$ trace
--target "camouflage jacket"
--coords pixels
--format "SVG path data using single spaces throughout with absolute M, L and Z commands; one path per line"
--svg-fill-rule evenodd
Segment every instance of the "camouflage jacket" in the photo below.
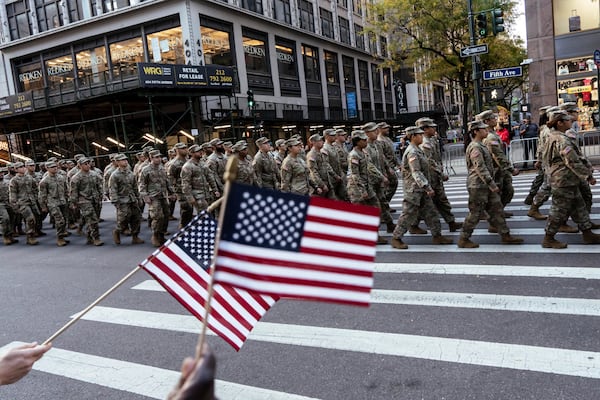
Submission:
M 343 175 L 347 175 L 348 173 L 348 165 L 349 167 L 348 160 L 349 153 L 346 149 L 344 145 L 343 145 L 338 142 L 337 141 L 334 145 L 334 146 L 337 152 L 339 161 L 340 161 L 340 166 L 342 174 Z
M 410 143 L 403 155 L 402 163 L 403 187 L 404 193 L 410 193 L 426 191 L 431 189 L 428 177 L 429 177 L 429 168 L 427 159 L 421 149 Z
M 63 175 L 56 174 L 53 176 L 48 174 L 40 181 L 39 186 L 38 200 L 41 207 L 47 209 L 54 207 L 63 206 L 67 204 L 68 196 L 68 192 L 66 179 Z
M 563 133 L 552 128 L 544 150 L 543 159 L 547 164 L 548 168 L 547 172 L 550 179 L 550 184 L 552 188 L 577 186 L 586 181 L 590 175 L 590 169 L 581 159 L 568 137 Z
M 9 181 L 2 178 L 0 178 L 0 205 L 4 205 L 5 206 L 9 205 Z
M 223 186 L 224 182 L 224 175 L 227 162 L 227 158 L 224 154 L 220 154 L 215 151 L 206 159 L 206 165 L 211 171 L 214 176 L 216 180 L 220 190 L 222 191 Z
M 171 160 L 166 170 L 172 186 L 176 194 L 183 194 L 182 189 L 181 174 L 182 168 L 187 161 L 185 158 L 176 157 Z
M 109 179 L 109 197 L 111 202 L 116 204 L 117 203 L 125 204 L 130 203 L 137 203 L 140 198 L 138 189 L 133 172 L 127 168 L 125 169 L 117 168 L 111 175 Z
M 37 198 L 32 189 L 34 179 L 29 175 L 22 175 L 17 174 L 10 180 L 9 187 L 9 199 L 11 206 L 18 207 L 37 204 Z
M 317 187 L 322 188 L 326 186 L 331 189 L 331 183 L 329 180 L 330 172 L 331 168 L 327 162 L 322 154 L 313 147 L 307 154 L 306 161 L 311 180 Z
M 258 151 L 254 157 L 252 164 L 256 181 L 256 186 L 274 189 L 278 188 L 278 182 L 279 178 L 277 165 L 272 156 L 267 152 Z
M 138 182 L 138 188 L 139 194 L 143 199 L 147 196 L 154 199 L 158 199 L 165 198 L 175 192 L 169 181 L 165 169 L 160 165 L 156 166 L 151 163 L 143 169 L 140 174 L 140 178 Z
M 488 187 L 492 189 L 497 186 L 493 178 L 493 162 L 491 156 L 487 147 L 480 142 L 475 141 L 471 141 L 468 146 L 465 153 L 467 167 L 468 169 L 467 188 L 481 188 Z
M 341 177 L 343 173 L 340 160 L 340 157 L 336 148 L 334 145 L 326 142 L 321 150 L 321 154 L 322 154 L 324 158 L 331 168 L 332 176 L 329 178 L 332 182 Z
M 347 189 L 351 198 L 356 199 L 365 199 L 371 197 L 374 195 L 369 177 L 368 165 L 370 164 L 368 156 L 365 152 L 358 149 L 359 148 L 355 148 L 348 154 L 348 178 Z
M 392 140 L 387 136 L 378 136 L 378 141 L 381 142 L 381 146 L 383 153 L 385 159 L 388 167 L 394 169 L 400 165 L 394 151 L 394 146 Z
M 438 145 L 436 136 L 430 138 L 424 135 L 423 136 L 423 143 L 419 146 L 427 158 L 431 179 L 440 179 L 443 175 L 443 166 L 441 156 Z
M 99 201 L 101 197 L 100 189 L 98 185 L 98 175 L 90 171 L 90 172 L 79 171 L 71 180 L 69 195 L 69 202 L 72 204 L 80 204 L 93 203 Z
M 488 149 L 494 163 L 494 172 L 503 171 L 507 171 L 512 172 L 513 170 L 512 164 L 509 161 L 504 151 L 504 146 L 502 141 L 497 134 L 493 131 L 489 131 L 488 135 L 482 142 Z
M 289 155 L 283 160 L 281 171 L 281 190 L 284 191 L 307 195 L 310 190 L 309 173 L 305 162 L 299 155 L 296 157 Z
M 181 178 L 182 192 L 188 202 L 192 202 L 195 199 L 201 199 L 212 200 L 216 195 L 219 190 L 217 184 L 208 168 L 199 161 L 197 162 L 193 159 L 189 159 L 183 166 L 181 170 Z
M 236 182 L 242 183 L 250 185 L 254 185 L 256 182 L 255 172 L 252 163 L 251 159 L 247 157 L 244 159 L 239 159 L 238 165 L 238 169 L 236 177 Z

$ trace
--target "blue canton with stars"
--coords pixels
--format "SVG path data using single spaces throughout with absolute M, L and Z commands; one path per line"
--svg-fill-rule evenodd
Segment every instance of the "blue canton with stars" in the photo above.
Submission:
M 182 232 L 174 241 L 186 254 L 197 261 L 200 266 L 205 270 L 209 270 L 214 252 L 215 240 L 217 228 L 217 222 L 210 216 L 205 213 L 207 212 L 202 212 L 197 216 L 186 226 Z
M 236 183 L 232 185 L 227 203 L 221 239 L 228 241 L 251 246 L 299 252 L 310 197 L 255 187 Z

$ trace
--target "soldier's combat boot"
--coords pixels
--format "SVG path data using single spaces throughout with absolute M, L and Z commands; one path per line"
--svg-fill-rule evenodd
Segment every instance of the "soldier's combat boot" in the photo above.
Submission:
M 6 245 L 11 245 L 18 242 L 19 241 L 15 239 L 10 236 L 4 236 L 3 241 L 5 246 Z
M 478 248 L 479 246 L 479 244 L 473 242 L 468 239 L 460 238 L 457 244 L 459 248 Z
M 62 247 L 66 246 L 68 243 L 64 238 L 60 237 L 57 240 L 57 246 Z
M 93 240 L 93 245 L 96 246 L 101 246 L 105 243 L 102 241 L 98 238 L 97 238 Z
M 488 228 L 488 232 L 491 233 L 498 233 L 498 232 L 497 228 L 491 225 Z
M 535 196 L 530 194 L 525 198 L 524 203 L 527 205 L 531 205 L 533 204 L 533 200 Z
M 560 226 L 558 232 L 565 233 L 578 233 L 579 231 L 580 230 L 576 227 L 573 227 L 567 224 L 564 224 Z
M 447 237 L 440 235 L 438 236 L 434 236 L 432 239 L 432 243 L 440 245 L 453 244 L 453 242 L 452 238 Z
M 504 244 L 521 244 L 525 241 L 521 238 L 515 237 L 510 235 L 510 233 L 505 233 L 507 234 L 502 234 L 501 239 L 502 237 L 501 242 Z
M 554 234 L 546 234 L 541 244 L 543 248 L 547 248 L 562 249 L 567 247 L 567 243 L 560 242 L 558 241 L 554 238 Z
M 391 242 L 391 246 L 397 249 L 408 249 L 408 245 L 403 242 L 402 239 L 400 239 L 392 238 Z
M 547 216 L 540 213 L 539 210 L 539 206 L 534 204 L 532 204 L 527 214 L 530 217 L 535 219 L 536 220 L 543 220 L 547 219 Z
M 511 218 L 514 214 L 510 212 L 505 211 L 503 212 L 504 218 Z
M 37 245 L 39 242 L 34 238 L 33 234 L 28 234 L 27 237 L 27 242 L 25 242 L 29 245 Z
M 409 228 L 409 233 L 414 234 L 422 235 L 427 234 L 427 231 L 421 228 L 417 225 Z
M 152 245 L 155 247 L 160 247 L 161 245 L 160 239 L 158 235 L 157 234 L 153 234 L 151 240 Z
M 130 236 L 131 234 L 131 233 L 130 229 L 127 228 L 121 233 L 126 236 Z
M 454 221 L 448 223 L 450 232 L 455 232 L 461 229 L 463 225 L 464 224 Z
M 116 245 L 120 245 L 121 243 L 120 230 L 119 232 L 116 228 L 112 233 L 113 240 Z
M 583 240 L 584 244 L 600 244 L 600 235 L 596 234 L 591 231 L 591 229 L 589 229 L 582 232 Z
M 599 224 L 592 222 L 591 221 L 592 225 L 591 229 L 600 229 L 600 224 Z
M 138 244 L 142 244 L 146 242 L 140 238 L 139 238 L 137 234 L 133 234 L 135 235 L 132 235 L 132 242 L 130 242 L 134 245 Z
M 387 239 L 379 235 L 378 235 L 377 239 L 376 244 L 388 244 L 388 243 Z
M 395 224 L 391 223 L 393 222 L 388 222 L 386 225 L 386 229 L 387 233 L 393 233 L 393 232 L 395 228 Z

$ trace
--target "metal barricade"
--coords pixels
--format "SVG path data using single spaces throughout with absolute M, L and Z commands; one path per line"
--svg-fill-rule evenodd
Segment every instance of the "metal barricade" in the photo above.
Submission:
M 583 153 L 589 161 L 593 164 L 600 164 L 600 131 L 593 131 L 591 132 L 586 132 L 580 135 L 580 142 L 581 148 Z
M 463 143 L 458 143 L 454 144 L 448 144 L 444 145 L 442 154 L 444 165 L 445 174 L 450 175 L 450 174 L 457 175 L 457 169 L 466 170 L 465 149 Z
M 511 141 L 507 151 L 509 161 L 512 163 L 513 167 L 522 168 L 533 168 L 537 158 L 537 152 L 538 138 L 532 138 L 528 139 L 515 139 Z

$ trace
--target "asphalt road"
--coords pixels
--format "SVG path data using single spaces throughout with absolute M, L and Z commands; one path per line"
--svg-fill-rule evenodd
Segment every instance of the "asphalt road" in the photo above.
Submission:
M 432 246 L 430 236 L 407 236 L 408 251 L 379 246 L 371 307 L 361 308 L 303 301 L 279 301 L 265 316 L 238 353 L 216 335 L 207 338 L 218 358 L 217 393 L 220 399 L 344 400 L 375 399 L 564 399 L 600 399 L 600 269 L 598 263 L 599 245 L 583 245 L 580 234 L 561 234 L 557 237 L 570 243 L 565 251 L 541 248 L 544 222 L 529 220 L 523 202 L 532 174 L 515 177 L 516 196 L 508 208 L 516 214 L 508 222 L 513 234 L 526 238 L 522 246 L 502 246 L 498 235 L 487 233 L 487 222 L 481 222 L 473 237 L 482 247 L 467 252 L 454 246 Z M 0 400 L 57 399 L 162 399 L 176 381 L 182 359 L 193 353 L 201 325 L 143 271 L 138 272 L 89 314 L 54 341 L 54 347 L 25 379 L 13 385 L 0 387 Z M 56 247 L 49 226 L 39 246 L 16 245 L 0 248 L 0 349 L 16 341 L 43 341 L 151 254 L 147 227 L 143 228 L 144 245 L 112 245 L 110 235 L 115 220 L 112 206 L 105 204 L 101 233 L 107 245 L 101 247 L 85 246 L 83 237 L 71 236 L 72 243 L 64 248 Z M 454 176 L 445 186 L 459 221 L 466 215 L 465 176 Z M 600 207 L 595 203 L 592 218 L 600 222 Z M 398 191 L 393 208 L 400 209 L 402 191 Z

